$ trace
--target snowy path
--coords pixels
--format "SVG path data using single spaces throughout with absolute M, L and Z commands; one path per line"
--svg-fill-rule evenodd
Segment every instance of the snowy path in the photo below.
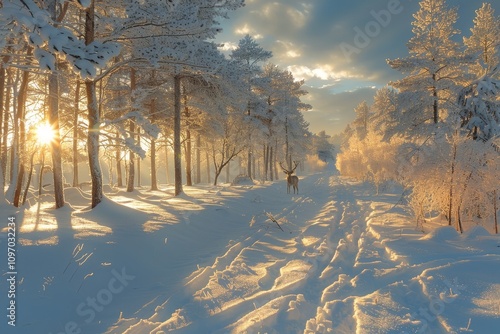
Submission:
M 20 221 L 19 272 L 19 300 L 24 312 L 14 333 L 61 333 L 70 324 L 83 333 L 143 334 L 181 333 L 395 333 L 496 333 L 500 325 L 500 239 L 477 226 L 460 237 L 451 227 L 428 226 L 428 235 L 417 229 L 400 206 L 395 207 L 399 194 L 374 195 L 370 186 L 351 182 L 329 171 L 303 177 L 300 182 L 300 195 L 287 194 L 284 181 L 254 186 L 186 188 L 186 195 L 176 198 L 171 196 L 169 188 L 160 192 L 138 191 L 133 193 L 113 192 L 97 209 L 90 211 L 85 206 L 87 199 L 75 189 L 69 189 L 66 195 L 72 207 L 57 211 L 34 206 L 18 215 Z M 131 277 L 122 288 L 110 285 L 117 273 L 123 270 Z M 88 302 L 93 299 L 101 302 L 96 308 Z M 279 226 L 268 218 L 268 213 L 278 220 Z
M 220 254 L 213 263 L 194 272 L 186 280 L 182 291 L 158 306 L 146 320 L 125 319 L 109 333 L 160 333 L 174 331 L 181 333 L 265 333 L 446 333 L 455 331 L 443 313 L 466 288 L 452 276 L 438 280 L 431 275 L 432 271 L 440 272 L 442 267 L 450 266 L 450 258 L 439 258 L 440 254 L 434 253 L 431 259 L 415 257 L 416 263 L 409 263 L 407 254 L 398 254 L 398 239 L 392 247 L 386 233 L 380 233 L 377 216 L 387 220 L 399 214 L 376 211 L 377 204 L 368 199 L 362 186 L 347 183 L 336 176 L 323 174 L 309 177 L 301 183 L 303 190 L 300 196 L 294 196 L 275 216 L 285 231 L 268 222 L 251 235 L 229 243 L 225 252 Z M 480 259 L 499 263 L 498 250 L 493 259 L 490 254 L 474 254 Z M 399 226 L 390 231 L 400 240 L 403 236 L 403 229 Z M 383 211 L 391 208 L 386 202 L 396 202 L 398 197 L 384 198 Z M 406 226 L 414 240 L 422 236 L 410 226 Z M 466 328 L 468 319 L 462 319 L 463 323 L 455 329 Z M 383 222 L 382 229 L 392 229 Z M 438 243 L 448 241 L 436 237 Z M 498 309 L 492 312 L 498 315 Z

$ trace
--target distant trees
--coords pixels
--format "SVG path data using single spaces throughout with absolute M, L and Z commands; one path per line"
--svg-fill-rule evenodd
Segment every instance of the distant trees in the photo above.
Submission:
M 259 64 L 267 62 L 272 56 L 272 52 L 264 50 L 252 37 L 247 34 L 244 38 L 240 40 L 236 49 L 232 51 L 230 57 L 237 62 L 239 62 L 243 71 L 242 81 L 246 86 L 247 95 L 245 99 L 246 105 L 244 106 L 247 117 L 247 121 L 251 127 L 253 122 L 259 117 L 261 110 L 259 110 L 259 102 L 257 97 L 252 93 L 262 85 L 262 80 L 259 80 L 259 75 L 261 71 Z M 249 135 L 248 144 L 247 165 L 247 176 L 252 177 L 253 149 L 251 133 Z
M 305 144 L 310 136 L 308 129 L 308 125 L 304 120 L 301 112 L 310 109 L 310 106 L 300 101 L 300 97 L 308 93 L 302 89 L 304 81 L 296 81 L 293 76 L 289 71 L 282 70 L 277 66 L 273 64 L 267 64 L 264 68 L 262 74 L 263 84 L 257 91 L 263 102 L 264 111 L 261 115 L 256 116 L 262 126 L 264 166 L 263 174 L 265 179 L 273 180 L 278 160 L 285 160 L 290 170 L 292 162 L 294 155 L 302 156 L 306 146 L 301 147 L 301 143 Z M 284 145 L 284 152 L 278 152 L 278 144 Z M 281 154 L 281 158 L 277 156 Z
M 337 161 L 337 166 L 342 173 L 359 179 L 372 181 L 377 185 L 387 180 L 396 180 L 411 190 L 410 202 L 418 222 L 423 222 L 427 217 L 439 214 L 458 230 L 463 231 L 463 220 L 494 219 L 497 225 L 499 184 L 490 180 L 500 178 L 500 103 L 498 73 L 500 66 L 498 53 L 500 21 L 488 3 L 477 10 L 471 37 L 463 37 L 464 45 L 457 43 L 453 37 L 460 32 L 454 28 L 457 18 L 457 10 L 448 8 L 445 0 L 423 0 L 413 22 L 413 36 L 408 43 L 409 57 L 387 61 L 389 66 L 404 73 L 406 77 L 377 91 L 372 107 L 363 103 L 356 108 L 356 118 L 350 126 Z
M 316 153 L 319 159 L 324 162 L 333 161 L 334 159 L 334 153 L 335 147 L 330 141 L 332 136 L 327 135 L 325 131 L 320 131 L 319 133 L 312 136 L 312 146 Z

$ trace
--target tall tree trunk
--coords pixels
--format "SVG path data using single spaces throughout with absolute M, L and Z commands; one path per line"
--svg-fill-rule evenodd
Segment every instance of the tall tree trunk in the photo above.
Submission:
M 141 187 L 141 158 L 138 154 L 136 159 L 137 161 L 137 186 L 140 187 Z M 139 126 L 137 129 L 137 142 L 139 146 L 140 144 L 141 137 L 141 132 Z
M 252 155 L 252 179 L 256 179 L 256 159 L 254 155 Z
M 4 180 L 7 181 L 8 154 L 8 138 L 9 122 L 9 118 L 11 102 L 11 84 L 10 72 L 6 70 L 7 74 L 7 79 L 8 85 L 6 90 L 5 99 L 5 107 L 4 105 L 5 116 L 3 122 L 3 129 L 2 152 L 1 161 L 2 165 L 4 174 Z M 9 183 L 12 179 L 12 169 L 9 169 Z
M 168 148 L 168 144 L 166 140 L 165 147 L 165 163 L 166 179 L 166 183 L 169 184 L 170 182 L 169 167 Z
M 14 206 L 19 207 L 21 203 L 21 194 L 25 171 L 25 163 L 24 161 L 26 152 L 25 147 L 25 133 L 26 129 L 25 124 L 25 109 L 27 97 L 28 84 L 29 80 L 29 71 L 23 71 L 22 75 L 22 79 L 19 91 L 17 98 L 17 109 L 16 122 L 18 122 L 18 128 L 19 132 L 18 135 L 18 146 L 17 150 L 16 159 L 19 159 L 19 168 L 16 180 L 16 188 L 14 194 L 13 202 Z M 32 52 L 31 46 L 28 50 L 28 56 L 31 56 Z
M 273 165 L 273 169 L 275 177 L 274 179 L 277 180 L 279 180 L 278 173 L 278 167 L 277 169 L 278 160 L 277 162 L 278 156 L 278 140 L 276 137 L 275 143 L 275 147 Z
M 291 162 L 291 158 L 289 159 L 290 154 L 289 151 L 289 147 L 288 128 L 288 117 L 285 117 L 285 160 L 288 166 L 288 170 L 291 170 L 292 168 Z
M 134 190 L 135 170 L 135 155 L 132 149 L 129 149 L 128 173 L 127 184 L 127 192 L 131 192 Z M 130 77 L 130 85 L 132 104 L 134 99 L 133 97 L 136 87 L 136 72 L 134 68 L 131 68 Z M 129 121 L 129 135 L 134 143 L 135 139 L 135 121 L 132 117 Z
M 151 141 L 151 157 L 150 155 L 151 161 L 151 190 L 158 190 L 157 173 L 156 168 L 156 142 L 155 138 L 152 138 Z
M 267 179 L 267 147 L 264 143 L 263 148 L 263 180 L 266 181 Z
M 266 145 L 266 159 L 265 176 L 266 174 L 265 179 L 268 180 L 269 180 L 271 171 L 270 168 L 271 163 L 270 160 L 270 145 Z
M 20 69 L 16 69 L 16 77 L 15 81 L 10 83 L 10 86 L 12 86 L 12 96 L 13 118 L 12 131 L 13 129 L 13 138 L 10 151 L 9 182 L 9 186 L 7 190 L 7 197 L 9 201 L 13 202 L 16 183 L 19 171 L 19 125 L 18 112 L 16 102 L 19 94 L 18 87 Z
M 226 167 L 226 183 L 231 183 L 230 178 L 230 171 L 231 165 L 229 161 Z
M 433 105 L 433 120 L 434 124 L 437 124 L 439 120 L 438 100 L 438 95 L 436 85 L 437 83 L 436 78 L 436 74 L 434 74 L 433 73 L 432 78 L 434 85 L 432 89 L 433 97 L 434 98 Z
M 24 205 L 27 199 L 27 195 L 29 190 L 30 185 L 34 167 L 34 155 L 35 155 L 37 151 L 35 150 L 36 151 L 32 152 L 30 160 L 30 169 L 28 175 L 28 177 L 25 188 L 22 203 L 22 205 Z
M 186 185 L 188 186 L 192 186 L 193 182 L 192 181 L 192 149 L 191 132 L 188 128 L 186 131 L 185 150 L 185 159 L 186 167 L 185 165 L 186 173 Z
M 99 161 L 99 136 L 100 118 L 97 98 L 96 93 L 96 84 L 94 80 L 88 79 L 85 81 L 88 110 L 88 132 L 87 143 L 92 186 L 91 203 L 91 207 L 94 208 L 102 201 L 103 194 L 102 187 L 102 173 Z M 85 42 L 87 46 L 94 41 L 94 29 L 95 20 L 94 9 L 94 0 L 92 0 L 91 4 L 85 11 Z
M 156 140 L 155 138 L 151 138 L 151 153 L 150 158 L 151 158 L 150 162 L 151 166 L 151 190 L 158 190 L 157 172 L 156 161 Z M 150 109 L 150 116 L 152 120 L 154 120 L 156 113 L 156 101 L 154 98 L 151 102 Z
M 185 86 L 183 86 L 184 113 L 185 121 L 186 134 L 185 145 L 185 159 L 186 167 L 185 165 L 186 173 L 186 186 L 192 186 L 192 144 L 191 140 L 190 121 L 190 112 L 188 104 L 188 98 Z
M 6 183 L 7 171 L 7 167 L 8 127 L 9 121 L 10 99 L 10 89 L 8 84 L 6 93 L 5 82 L 9 80 L 9 74 L 6 69 L 6 65 L 10 58 L 11 57 L 7 55 L 2 58 L 2 62 L 0 65 L 0 174 L 0 198 L 2 201 L 5 197 L 4 191 Z M 7 54 L 10 50 L 10 47 L 7 48 Z
M 115 155 L 117 174 L 117 186 L 119 187 L 123 187 L 123 178 L 121 164 L 121 151 L 118 130 L 115 134 L 115 146 L 116 144 Z
M 48 80 L 49 95 L 48 102 L 48 119 L 53 132 L 53 138 L 50 144 L 51 155 L 52 159 L 53 179 L 54 189 L 55 205 L 56 209 L 63 207 L 65 203 L 64 198 L 64 190 L 63 177 L 61 145 L 59 115 L 59 87 L 58 68 L 57 57 L 54 66 L 56 67 L 50 72 Z M 58 18 L 57 11 L 56 0 L 52 0 L 47 2 L 48 6 L 47 9 L 54 21 L 57 22 Z
M 215 173 L 214 177 L 214 181 L 213 185 L 216 186 L 218 182 L 219 175 L 221 174 L 223 167 L 224 167 L 222 163 L 219 166 L 217 163 L 216 158 L 215 145 L 213 145 L 212 148 L 212 155 L 214 166 L 214 173 Z M 223 149 L 221 151 L 222 156 L 221 161 L 224 161 L 225 149 L 223 145 Z
M 129 149 L 128 171 L 127 178 L 127 187 L 126 191 L 131 193 L 134 189 L 135 169 L 135 157 L 134 153 L 132 149 Z M 135 136 L 134 134 L 135 130 L 135 123 L 133 119 L 129 119 L 129 129 L 130 135 L 133 139 Z
M 451 226 L 452 224 L 452 218 L 453 196 L 454 196 L 453 189 L 455 167 L 457 150 L 457 146 L 455 142 L 453 144 L 453 154 L 452 158 L 450 182 L 449 197 L 448 219 L 448 225 Z
M 206 164 L 206 168 L 207 182 L 209 185 L 211 182 L 211 178 L 210 161 L 208 146 L 205 151 Z
M 73 133 L 72 144 L 73 150 L 72 154 L 73 172 L 73 187 L 78 187 L 79 183 L 78 162 L 78 118 L 79 110 L 80 88 L 80 81 L 78 78 L 76 82 L 75 95 L 74 105 L 73 122 Z
M 273 163 L 274 159 L 273 154 L 273 148 L 270 144 L 269 162 L 270 180 L 270 181 L 274 181 L 274 172 Z
M 50 146 L 52 161 L 53 177 L 54 187 L 55 205 L 56 209 L 63 207 L 65 203 L 64 198 L 63 172 L 62 168 L 61 145 L 59 118 L 59 87 L 57 69 L 49 75 L 49 100 L 48 117 L 53 133 L 54 139 L 50 142 Z
M 42 147 L 41 152 L 41 162 L 38 177 L 39 177 L 38 182 L 38 196 L 40 197 L 42 193 L 43 189 L 43 176 L 45 164 L 45 147 Z
M 494 212 L 494 220 L 495 230 L 495 234 L 498 234 L 498 204 L 497 206 L 498 200 L 498 195 L 496 189 L 493 193 Z
M 175 75 L 174 78 L 174 185 L 175 189 L 174 191 L 174 195 L 177 196 L 183 192 L 182 181 L 182 177 L 181 160 L 182 156 L 181 149 L 181 75 Z
M 252 165 L 253 159 L 252 148 L 251 139 L 250 137 L 249 143 L 249 147 L 247 157 L 247 176 L 251 178 L 252 178 L 253 173 L 252 172 Z
M 462 224 L 460 210 L 461 212 L 461 205 L 458 205 L 457 212 L 457 225 L 456 229 L 462 234 L 463 234 L 463 226 Z
M 201 147 L 200 149 L 201 143 L 201 136 L 198 132 L 198 134 L 196 134 L 196 178 L 195 182 L 198 184 L 201 183 Z

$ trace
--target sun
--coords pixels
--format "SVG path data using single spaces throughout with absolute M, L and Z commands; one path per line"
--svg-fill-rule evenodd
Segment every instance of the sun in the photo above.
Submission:
M 37 142 L 42 145 L 47 145 L 51 143 L 54 139 L 55 133 L 54 135 L 54 131 L 51 126 L 48 122 L 44 122 L 39 125 L 38 126 L 36 130 L 37 138 Z

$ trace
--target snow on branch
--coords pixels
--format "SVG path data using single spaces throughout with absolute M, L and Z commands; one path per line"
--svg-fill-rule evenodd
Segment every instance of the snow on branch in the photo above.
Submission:
M 488 141 L 492 138 L 500 136 L 500 104 L 497 99 L 500 89 L 500 81 L 493 79 L 491 75 L 486 75 L 472 83 L 461 91 L 458 97 L 458 103 L 461 108 L 460 115 L 463 127 L 470 131 L 475 139 L 480 139 L 484 141 Z
M 39 63 L 40 69 L 55 70 L 56 55 L 61 55 L 71 64 L 75 72 L 80 74 L 84 78 L 94 78 L 98 68 L 103 68 L 109 60 L 120 52 L 120 44 L 109 42 L 103 43 L 95 41 L 86 46 L 84 41 L 76 36 L 70 30 L 55 23 L 48 12 L 40 7 L 31 0 L 11 0 L 13 1 L 4 3 L 4 7 L 0 9 L 0 30 L 3 38 L 0 42 L 0 47 L 4 46 L 8 36 L 23 36 L 35 49 L 34 54 Z M 82 6 L 90 4 L 89 0 L 79 0 Z
M 145 115 L 135 111 L 133 111 L 126 114 L 121 117 L 115 118 L 111 120 L 107 120 L 103 121 L 103 126 L 114 125 L 121 123 L 127 120 L 132 119 L 144 130 L 146 134 L 154 138 L 157 138 L 161 130 L 155 125 L 151 123 L 148 119 L 143 116 Z

